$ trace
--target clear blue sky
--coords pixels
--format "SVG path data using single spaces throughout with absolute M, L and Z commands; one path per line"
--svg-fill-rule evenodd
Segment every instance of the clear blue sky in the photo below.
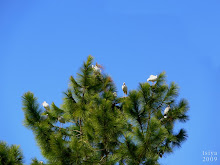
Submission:
M 31 130 L 29 130 L 22 125 L 24 115 L 21 109 L 21 96 L 28 91 L 32 91 L 42 104 L 45 99 L 49 104 L 53 101 L 59 106 L 62 102 L 62 92 L 66 90 L 70 75 L 75 75 L 82 63 L 89 54 L 93 55 L 96 61 L 105 66 L 105 72 L 111 75 L 116 84 L 119 94 L 122 95 L 121 86 L 125 81 L 129 89 L 136 89 L 139 82 L 144 82 L 150 74 L 157 74 L 166 70 L 168 82 L 174 81 L 180 85 L 180 98 L 187 98 L 190 104 L 190 121 L 185 124 L 178 124 L 177 128 L 183 127 L 187 129 L 189 136 L 188 140 L 183 144 L 181 149 L 176 149 L 173 155 L 168 155 L 160 161 L 162 165 L 183 165 L 220 164 L 220 160 L 215 163 L 202 163 L 202 151 L 217 151 L 220 155 L 220 110 L 219 106 L 220 96 L 220 0 L 186 0 L 182 1 L 166 0 L 151 1 L 147 0 L 110 0 L 106 1 L 88 0 L 81 1 L 69 0 L 62 1 L 52 0 L 39 0 L 35 1 L 25 0 L 0 0 L 0 7 L 0 98 L 1 102 L 0 139 L 6 141 L 10 144 L 20 144 L 24 154 L 26 164 L 30 163 L 31 158 L 36 156 L 39 160 L 43 160 Z

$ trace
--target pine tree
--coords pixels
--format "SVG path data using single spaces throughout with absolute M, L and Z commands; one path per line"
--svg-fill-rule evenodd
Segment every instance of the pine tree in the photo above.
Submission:
M 6 142 L 0 141 L 0 165 L 22 165 L 23 159 L 23 155 L 19 147 L 20 146 L 14 145 L 10 145 L 12 146 L 7 145 Z
M 34 132 L 37 142 L 40 147 L 42 154 L 47 160 L 49 164 L 63 165 L 80 164 L 140 164 L 153 165 L 158 164 L 158 161 L 164 154 L 171 153 L 175 147 L 180 147 L 182 142 L 187 138 L 186 130 L 181 129 L 176 134 L 174 131 L 174 124 L 178 121 L 185 122 L 189 119 L 186 113 L 188 109 L 188 104 L 186 100 L 177 100 L 178 92 L 178 86 L 173 82 L 169 85 L 166 84 L 164 71 L 159 75 L 155 84 L 144 83 L 140 83 L 138 89 L 130 91 L 127 97 L 120 98 L 115 95 L 116 89 L 115 85 L 110 76 L 101 73 L 101 66 L 96 63 L 96 67 L 92 66 L 93 61 L 93 57 L 89 56 L 86 62 L 85 61 L 76 77 L 70 76 L 70 84 L 68 88 L 64 93 L 63 104 L 59 107 L 53 103 L 49 106 L 45 108 L 41 107 L 33 93 L 29 92 L 25 93 L 22 98 L 25 117 L 24 124 Z M 163 115 L 163 110 L 169 105 L 170 109 L 166 116 Z M 39 163 L 35 158 L 32 163 Z

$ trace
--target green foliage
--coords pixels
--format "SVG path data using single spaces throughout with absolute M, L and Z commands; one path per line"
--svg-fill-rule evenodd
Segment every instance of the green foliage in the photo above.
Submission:
M 35 158 L 33 159 L 32 160 L 31 165 L 43 165 L 44 164 L 43 161 L 39 161 Z
M 140 83 L 137 90 L 131 90 L 126 97 L 121 98 L 113 96 L 113 92 L 116 92 L 116 88 L 111 78 L 107 75 L 94 71 L 92 67 L 93 57 L 89 56 L 86 62 L 85 61 L 75 79 L 72 75 L 68 89 L 64 93 L 63 103 L 59 108 L 53 102 L 48 109 L 42 109 L 33 93 L 29 92 L 25 93 L 22 98 L 23 104 L 23 110 L 25 114 L 25 118 L 24 122 L 27 127 L 33 130 L 38 144 L 40 146 L 43 156 L 48 160 L 48 164 L 64 165 L 75 164 L 135 164 L 140 164 L 153 165 L 158 164 L 158 161 L 164 154 L 172 152 L 174 147 L 180 147 L 182 143 L 187 137 L 186 131 L 182 128 L 178 133 L 174 133 L 174 125 L 176 121 L 185 122 L 188 120 L 187 112 L 189 108 L 187 101 L 182 99 L 178 102 L 177 98 L 179 90 L 178 86 L 173 82 L 169 85 L 166 84 L 166 79 L 165 72 L 159 74 L 156 84 L 151 84 L 146 82 Z M 169 105 L 171 107 L 165 119 L 163 115 L 163 111 Z M 65 124 L 59 123 L 58 117 L 63 117 Z M 39 163 L 35 158 L 32 164 Z M 42 116 L 47 114 L 48 118 L 44 119 Z
M 20 146 L 12 145 L 10 146 L 5 143 L 6 142 L 0 141 L 0 164 L 3 165 L 22 165 L 23 160 L 23 156 L 21 151 L 19 147 Z

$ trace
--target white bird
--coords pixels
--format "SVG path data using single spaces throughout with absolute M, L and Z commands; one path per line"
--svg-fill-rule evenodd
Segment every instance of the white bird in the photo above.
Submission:
M 44 115 L 42 115 L 41 118 L 42 120 L 46 120 L 48 118 L 48 114 Z
M 40 161 L 41 164 L 43 164 L 43 161 Z
M 149 75 L 151 76 L 147 79 L 147 83 L 149 81 L 153 82 L 157 81 L 157 75 Z
M 169 105 L 165 108 L 164 113 L 164 118 L 167 118 L 167 115 L 170 109 L 170 105 Z
M 122 86 L 122 89 L 126 97 L 127 93 L 127 87 L 125 83 L 125 81 Z M 124 97 L 124 96 L 123 95 L 123 97 Z
M 49 108 L 49 105 L 45 100 L 42 104 L 45 109 Z
M 94 65 L 96 66 L 92 65 L 93 70 L 96 72 L 97 72 L 101 73 L 101 69 L 96 65 Z

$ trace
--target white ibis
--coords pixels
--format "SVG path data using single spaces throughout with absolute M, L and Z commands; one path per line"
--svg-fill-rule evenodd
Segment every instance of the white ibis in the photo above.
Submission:
M 65 118 L 64 120 L 63 116 L 59 116 L 61 117 L 58 117 L 58 121 L 62 124 L 60 125 L 63 126 L 61 125 L 65 123 Z
M 113 92 L 113 96 L 116 97 L 117 97 L 117 93 L 115 92 Z
M 169 105 L 165 108 L 164 113 L 164 118 L 167 118 L 167 115 L 170 109 L 170 105 Z
M 147 80 L 147 82 L 150 81 L 153 83 L 156 81 L 157 81 L 157 75 L 150 75 L 150 76 Z
M 48 118 L 48 114 L 44 115 L 42 115 L 41 118 L 42 120 L 46 120 Z
M 45 100 L 42 104 L 45 109 L 49 109 L 49 105 Z
M 94 65 L 96 66 L 92 65 L 93 70 L 96 72 L 101 73 L 101 69 L 96 65 Z
M 127 93 L 127 87 L 125 83 L 125 81 L 122 86 L 122 89 L 126 97 Z M 124 96 L 123 95 L 123 97 L 124 97 Z

